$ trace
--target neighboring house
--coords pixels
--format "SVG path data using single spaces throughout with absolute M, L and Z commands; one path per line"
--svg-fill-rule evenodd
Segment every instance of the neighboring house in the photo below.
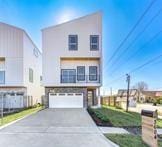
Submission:
M 53 108 L 63 107 L 64 108 L 70 108 L 74 107 L 78 108 L 92 106 L 96 105 L 100 105 L 100 88 L 102 84 L 102 17 L 100 12 L 92 14 L 67 22 L 54 26 L 49 27 L 42 30 L 42 36 L 43 58 L 43 83 L 45 87 L 45 91 L 47 99 L 46 106 Z
M 140 102 L 153 102 L 159 98 L 161 97 L 162 99 L 162 91 L 147 91 L 149 90 L 140 92 L 139 99 L 140 97 Z
M 117 96 L 116 101 L 120 107 L 125 108 L 126 108 L 127 98 L 127 90 L 125 89 L 120 89 L 119 91 L 118 89 L 118 93 Z M 130 89 L 129 92 L 129 107 L 135 107 L 137 102 L 138 94 L 138 90 L 136 89 Z
M 14 101 L 18 103 L 19 103 L 16 98 L 16 96 L 26 96 L 30 101 L 31 105 L 32 105 L 39 102 L 40 104 L 43 90 L 43 88 L 41 85 L 41 81 L 40 81 L 42 74 L 42 56 L 40 51 L 39 50 L 28 35 L 23 29 L 7 24 L 0 22 L 0 90 L 1 94 L 2 92 L 6 94 L 7 95 L 14 96 Z

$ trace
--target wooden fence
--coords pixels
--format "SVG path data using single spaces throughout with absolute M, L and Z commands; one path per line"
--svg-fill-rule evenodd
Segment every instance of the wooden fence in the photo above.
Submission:
M 111 106 L 116 106 L 116 97 L 114 96 L 110 97 L 112 96 L 103 96 L 101 99 L 101 103 L 102 105 Z

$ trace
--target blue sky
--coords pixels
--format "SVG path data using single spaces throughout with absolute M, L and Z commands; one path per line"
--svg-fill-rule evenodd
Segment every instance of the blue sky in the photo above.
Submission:
M 137 28 L 124 45 L 119 51 L 110 63 L 108 61 L 120 43 L 131 29 L 141 15 L 152 0 L 141 0 L 143 1 L 135 0 L 83 0 L 0 0 L 0 21 L 14 25 L 22 28 L 26 30 L 33 40 L 38 46 L 41 50 L 41 29 L 45 27 L 53 25 L 69 20 L 89 14 L 101 10 L 103 13 L 103 39 L 104 71 L 103 82 L 105 91 L 109 92 L 111 86 L 114 90 L 120 88 L 126 88 L 125 76 L 113 82 L 112 81 L 117 78 L 144 63 L 150 59 L 162 53 L 162 32 L 159 31 L 162 30 L 162 12 L 160 12 L 158 16 L 149 26 L 127 51 L 123 53 L 123 52 L 128 46 L 136 36 L 147 24 L 150 20 L 162 7 L 162 0 L 157 0 Z M 131 74 L 131 85 L 133 85 L 139 81 L 144 81 L 148 83 L 149 89 L 155 89 L 162 90 L 162 57 L 160 59 L 136 72 Z M 151 43 L 146 43 L 159 32 L 160 32 L 155 39 Z

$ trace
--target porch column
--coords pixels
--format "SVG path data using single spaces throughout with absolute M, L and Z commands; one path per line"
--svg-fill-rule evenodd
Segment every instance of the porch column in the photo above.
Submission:
M 98 107 L 101 107 L 101 101 L 100 90 L 100 86 L 98 89 Z

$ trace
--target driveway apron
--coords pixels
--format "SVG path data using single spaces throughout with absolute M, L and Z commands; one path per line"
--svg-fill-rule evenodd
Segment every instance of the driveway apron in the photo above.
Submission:
M 0 147 L 112 147 L 116 145 L 112 143 L 112 142 L 105 138 L 104 136 L 95 124 L 85 109 L 46 109 L 27 117 L 15 123 L 0 130 Z

